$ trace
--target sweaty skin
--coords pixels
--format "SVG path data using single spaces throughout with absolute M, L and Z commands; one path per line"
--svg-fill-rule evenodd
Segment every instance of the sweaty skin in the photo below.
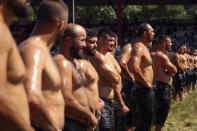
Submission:
M 123 47 L 120 60 L 120 64 L 122 71 L 123 77 L 128 80 L 132 82 L 134 82 L 134 77 L 133 73 L 129 71 L 129 66 L 131 65 L 128 65 L 132 62 L 130 62 L 131 60 L 130 58 L 132 50 L 132 46 L 131 43 L 126 44 L 124 47 Z
M 181 62 L 181 58 L 179 53 L 177 52 L 175 52 L 174 56 L 172 58 L 172 63 L 176 66 L 177 70 L 181 70 L 180 71 L 184 72 L 184 68 Z
M 133 48 L 132 58 L 131 67 L 130 65 L 130 70 L 133 71 L 133 72 L 135 76 L 135 80 L 139 81 L 141 83 L 148 88 L 153 88 L 152 84 L 153 80 L 153 76 L 152 61 L 148 48 L 143 44 L 143 43 L 139 42 L 135 44 Z
M 114 93 L 116 101 L 117 100 L 121 107 L 121 111 L 123 112 L 120 112 L 124 115 L 128 113 L 129 111 L 129 109 L 125 104 L 122 98 L 121 93 L 122 87 L 122 83 L 121 76 L 120 76 L 120 80 L 116 88 L 114 88 Z M 121 74 L 121 70 L 120 66 L 117 61 L 112 54 L 108 52 L 107 55 L 109 55 L 109 57 L 110 57 L 113 64 L 116 70 L 119 74 L 119 76 Z
M 63 128 L 64 122 L 64 101 L 63 97 L 61 93 L 61 81 L 59 72 L 49 52 L 49 48 L 47 47 L 45 42 L 38 36 L 35 36 L 31 37 L 22 43 L 20 50 L 23 59 L 26 67 L 26 77 L 24 83 L 27 93 L 28 96 L 31 113 L 31 117 L 32 123 L 40 128 L 47 130 L 59 130 Z
M 166 54 L 165 54 L 161 51 L 157 51 L 159 52 L 156 52 L 154 57 L 153 60 L 153 67 L 155 76 L 155 80 L 158 81 L 163 82 L 169 85 L 172 85 L 172 76 L 174 76 L 175 75 L 177 71 L 176 67 L 172 64 Z
M 27 98 L 23 84 L 23 82 L 25 74 L 25 68 L 18 50 L 16 43 L 13 38 L 10 31 L 8 26 L 12 21 L 14 17 L 14 15 L 12 11 L 11 12 L 11 7 L 8 7 L 7 2 L 7 0 L 5 0 L 0 2 L 0 70 L 1 74 L 0 77 L 0 108 L 0 129 L 4 131 L 31 131 L 32 129 L 30 125 L 30 119 L 28 103 Z
M 110 99 L 114 99 L 114 95 L 113 88 L 117 87 L 118 82 L 119 84 L 120 77 L 113 64 L 111 61 L 111 58 L 106 54 L 104 55 L 100 53 L 97 51 L 94 59 L 91 61 L 94 67 L 99 75 L 99 96 L 102 97 Z
M 87 124 L 88 120 L 93 126 L 93 127 L 90 126 L 92 125 L 86 125 L 90 128 L 95 128 L 95 123 L 97 123 L 95 117 L 91 111 L 89 106 L 87 94 L 84 92 L 85 88 L 82 84 L 83 80 L 80 75 L 79 73 L 70 61 L 66 59 L 63 55 L 59 54 L 54 57 L 55 61 L 58 66 L 60 71 L 61 71 L 61 76 L 63 85 L 62 90 L 65 102 L 66 107 L 65 112 L 65 117 L 71 118 L 79 121 L 82 123 Z M 79 67 L 79 62 L 78 65 Z
M 83 48 L 85 47 L 86 33 L 85 29 L 82 26 L 74 24 L 68 24 L 67 30 L 69 30 L 75 33 L 73 33 L 75 37 L 71 38 L 68 36 L 65 37 L 63 42 L 61 43 L 60 50 L 61 53 L 55 56 L 54 58 L 57 65 L 61 74 L 62 83 L 63 85 L 62 87 L 62 91 L 66 106 L 65 109 L 65 117 L 73 119 L 79 121 L 84 124 L 87 128 L 92 129 L 92 130 L 96 128 L 97 124 L 97 120 L 94 114 L 93 106 L 92 105 L 90 101 L 91 98 L 88 97 L 88 91 L 86 91 L 87 81 L 85 73 L 82 68 L 80 60 L 82 59 L 78 59 L 74 58 L 71 54 L 71 47 L 74 45 L 78 50 L 75 52 L 79 54 L 83 52 Z M 93 75 L 96 77 L 96 74 Z
M 85 88 L 88 94 L 89 99 L 90 97 L 90 103 L 91 101 L 92 108 L 94 112 L 99 108 L 99 99 L 98 86 L 98 82 L 99 78 L 97 73 L 96 71 L 90 62 L 85 60 L 80 60 L 79 63 L 80 61 L 80 65 L 84 72 L 87 80 L 87 84 L 86 84 Z
M 120 76 L 116 70 L 112 62 L 111 63 L 111 59 L 107 54 L 108 51 L 109 53 L 109 49 L 113 50 L 115 37 L 106 36 L 108 37 L 106 39 L 100 38 L 99 41 L 100 45 L 99 46 L 98 51 L 96 51 L 96 53 L 94 57 L 91 61 L 92 64 L 96 70 L 99 76 L 99 96 L 105 98 L 110 99 L 114 99 L 114 93 L 113 88 L 116 88 L 120 80 Z

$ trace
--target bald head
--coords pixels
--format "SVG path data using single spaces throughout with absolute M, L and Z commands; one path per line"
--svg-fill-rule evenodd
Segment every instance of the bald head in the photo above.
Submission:
M 77 37 L 79 35 L 77 34 L 85 33 L 86 35 L 86 30 L 85 30 L 83 26 L 82 28 L 82 26 L 77 24 L 69 23 L 67 26 L 67 27 L 64 33 L 64 38 L 65 38 L 69 37 L 73 39 Z

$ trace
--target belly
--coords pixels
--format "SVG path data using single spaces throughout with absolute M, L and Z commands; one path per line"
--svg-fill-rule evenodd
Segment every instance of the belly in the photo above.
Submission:
M 14 85 L 10 83 L 7 83 L 6 86 L 7 91 L 9 96 L 12 100 L 16 106 L 18 110 L 22 115 L 28 124 L 30 124 L 30 118 L 28 102 L 25 90 L 22 83 L 17 85 Z
M 91 105 L 94 110 L 97 110 L 99 105 L 99 101 L 98 90 L 97 93 L 87 90 L 88 94 L 88 96 L 90 100 Z
M 113 88 L 105 86 L 99 86 L 99 96 L 105 98 L 110 99 L 114 99 L 114 93 Z
M 165 83 L 169 85 L 172 85 L 172 77 L 168 76 L 165 74 L 160 72 L 159 75 L 157 75 L 155 79 L 157 80 L 155 81 L 159 81 Z
M 81 105 L 85 107 L 89 107 L 89 101 L 91 100 L 89 100 L 87 91 L 86 91 L 85 87 L 80 87 L 72 91 L 72 93 L 74 97 Z
M 58 91 L 43 91 L 44 96 L 47 104 L 47 106 L 49 110 L 50 114 L 52 117 L 55 123 L 55 125 L 56 125 L 60 128 L 58 129 L 63 129 L 64 123 L 64 110 L 65 106 L 63 97 L 61 92 L 60 90 Z

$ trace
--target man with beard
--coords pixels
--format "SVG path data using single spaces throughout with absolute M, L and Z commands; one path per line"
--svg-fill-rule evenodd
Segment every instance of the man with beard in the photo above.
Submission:
M 61 91 L 61 81 L 59 72 L 49 52 L 54 43 L 58 41 L 62 36 L 67 24 L 68 16 L 68 9 L 66 5 L 61 0 L 55 1 L 57 0 L 52 0 L 48 1 L 43 1 L 40 6 L 38 12 L 37 17 L 37 21 L 30 38 L 23 42 L 20 48 L 20 52 L 26 67 L 26 75 L 25 79 L 24 84 L 27 94 L 30 108 L 30 112 L 32 123 L 36 130 L 42 130 L 53 131 L 62 130 L 64 123 L 64 100 Z
M 172 63 L 176 66 L 177 70 L 177 72 L 175 76 L 173 78 L 174 96 L 174 99 L 177 100 L 177 96 L 179 93 L 179 98 L 181 102 L 183 99 L 183 80 L 184 68 L 181 62 L 181 56 L 180 58 L 181 50 L 181 46 L 177 46 L 175 49 L 175 52 L 173 57 L 172 58 Z
M 155 54 L 153 58 L 153 68 L 155 77 L 156 89 L 156 104 L 154 119 L 155 127 L 155 131 L 161 131 L 161 130 L 165 123 L 169 111 L 171 96 L 172 77 L 173 76 L 177 73 L 177 69 L 176 68 L 170 61 L 167 55 L 167 54 L 170 49 L 172 45 L 171 38 L 165 35 L 163 35 L 158 38 L 159 49 Z
M 151 25 L 146 23 L 142 23 L 138 28 L 136 35 L 138 38 L 138 42 L 134 44 L 132 51 L 131 59 L 130 64 L 131 62 L 129 69 L 133 72 L 135 79 L 134 86 L 132 92 L 133 97 L 136 104 L 137 116 L 136 131 L 150 131 L 152 118 L 154 109 L 154 100 L 155 94 L 153 90 L 153 84 L 152 86 L 153 80 L 153 76 L 152 61 L 148 47 L 150 47 L 154 36 L 154 31 Z
M 86 79 L 86 75 L 82 68 L 82 66 L 88 66 L 86 65 L 81 65 L 79 64 L 84 64 L 82 61 L 81 63 L 83 56 L 83 51 L 86 46 L 86 33 L 85 29 L 81 26 L 76 24 L 68 24 L 64 34 L 64 39 L 60 46 L 60 53 L 54 57 L 55 61 L 59 68 L 61 75 L 63 85 L 62 87 L 62 91 L 64 98 L 66 107 L 65 112 L 65 125 L 63 130 L 66 131 L 71 131 L 75 130 L 80 131 L 86 131 L 95 129 L 97 125 L 97 120 L 94 114 L 94 106 L 88 95 L 93 93 L 91 93 L 84 88 L 88 86 L 87 85 L 89 79 Z M 98 79 L 98 78 L 97 74 L 93 74 L 95 78 L 93 79 Z M 93 100 L 97 102 L 98 105 L 98 97 Z M 94 90 L 95 95 L 97 95 L 97 93 L 95 89 Z M 89 69 L 88 70 L 93 70 L 93 68 Z M 88 67 L 83 67 L 86 68 L 86 71 Z M 87 61 L 85 63 L 86 64 L 88 64 Z
M 97 73 L 93 66 L 92 67 L 91 61 L 92 57 L 94 57 L 96 53 L 97 46 L 98 40 L 97 36 L 97 32 L 93 30 L 90 29 L 88 30 L 87 31 L 86 46 L 84 50 L 84 59 L 86 60 L 80 60 L 80 65 L 84 72 L 87 80 L 87 85 L 85 89 L 87 90 L 88 96 L 90 99 L 91 97 L 90 102 L 92 103 L 93 109 L 98 120 L 100 120 L 101 113 L 104 107 L 104 102 L 99 98 L 98 87 L 98 82 L 99 78 Z M 99 130 L 99 126 L 98 125 L 96 129 L 97 131 Z
M 102 131 L 115 130 L 114 126 L 114 109 L 115 111 L 114 102 L 114 92 L 113 88 L 116 88 L 120 80 L 120 76 L 118 72 L 116 70 L 110 56 L 106 53 L 108 52 L 112 52 L 113 50 L 115 40 L 115 36 L 113 32 L 111 30 L 105 29 L 103 29 L 99 31 L 98 38 L 99 43 L 98 46 L 98 50 L 95 55 L 93 59 L 91 59 L 91 62 L 96 70 L 99 76 L 99 83 L 98 81 L 99 89 L 99 95 L 104 102 L 105 104 L 102 114 L 101 119 L 99 122 L 99 129 Z
M 1 0 L 0 3 L 0 39 L 0 73 L 1 71 L 0 80 L 0 124 L 0 129 L 4 131 L 12 131 L 14 130 L 19 131 L 17 130 L 31 131 L 32 129 L 30 125 L 30 121 L 29 110 L 27 98 L 23 84 L 24 76 L 25 72 L 25 68 L 17 48 L 16 42 L 14 40 L 12 36 L 8 26 L 10 25 L 15 16 L 23 18 L 27 18 L 30 14 L 31 8 L 27 5 L 30 4 L 25 1 L 27 0 Z

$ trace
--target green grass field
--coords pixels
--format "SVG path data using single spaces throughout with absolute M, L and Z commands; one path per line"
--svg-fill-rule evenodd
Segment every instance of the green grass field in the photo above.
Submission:
M 187 95 L 185 99 L 181 102 L 180 101 L 176 102 L 177 101 L 172 100 L 170 111 L 166 122 L 166 126 L 164 127 L 162 131 L 197 131 L 197 88 L 196 90 L 191 93 L 192 94 Z M 153 126 L 152 131 L 154 131 L 154 127 Z

